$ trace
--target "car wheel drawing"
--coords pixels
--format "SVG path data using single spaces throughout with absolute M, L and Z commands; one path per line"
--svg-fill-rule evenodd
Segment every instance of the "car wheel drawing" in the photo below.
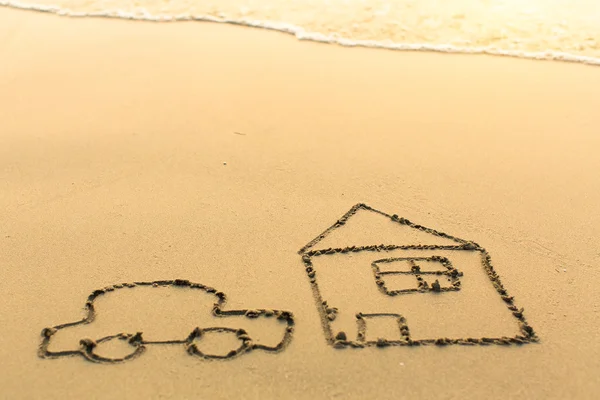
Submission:
M 43 329 L 41 334 L 42 338 L 38 353 L 41 358 L 54 358 L 68 356 L 81 356 L 89 361 L 99 363 L 118 363 L 132 360 L 142 355 L 151 345 L 180 345 L 191 355 L 204 359 L 231 359 L 254 350 L 263 350 L 269 352 L 278 352 L 284 349 L 291 340 L 294 328 L 294 321 L 292 313 L 288 311 L 265 309 L 249 309 L 223 310 L 227 300 L 225 294 L 213 288 L 181 279 L 160 281 L 123 283 L 96 290 L 89 295 L 85 304 L 85 316 L 80 320 Z M 172 289 L 175 297 L 183 291 L 205 296 L 204 300 L 212 302 L 212 307 L 204 312 L 204 322 L 201 327 L 190 320 L 190 328 L 184 336 L 159 340 L 150 336 L 152 332 L 137 331 L 116 333 L 93 338 L 94 332 L 79 338 L 79 344 L 74 348 L 54 350 L 55 338 L 59 332 L 77 328 L 82 329 L 92 325 L 103 325 L 98 323 L 93 324 L 98 315 L 96 301 L 101 297 L 115 296 L 110 292 L 121 292 L 143 287 L 154 288 Z M 255 325 L 271 332 L 274 339 L 266 343 L 246 328 Z M 225 347 L 218 350 L 206 349 L 206 344 L 213 337 L 231 339 Z M 107 349 L 116 346 L 121 350 L 116 355 Z M 162 321 L 150 321 L 159 325 Z

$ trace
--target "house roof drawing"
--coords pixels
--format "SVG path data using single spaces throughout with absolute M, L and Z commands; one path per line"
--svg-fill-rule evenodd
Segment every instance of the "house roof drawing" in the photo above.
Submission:
M 362 202 L 354 206 L 331 226 L 300 249 L 299 254 L 328 249 L 339 249 L 354 246 L 358 247 L 385 246 L 405 247 L 422 246 L 439 246 L 457 248 L 474 249 L 479 247 L 476 243 L 449 235 L 414 223 L 396 215 L 391 215 L 374 209 Z

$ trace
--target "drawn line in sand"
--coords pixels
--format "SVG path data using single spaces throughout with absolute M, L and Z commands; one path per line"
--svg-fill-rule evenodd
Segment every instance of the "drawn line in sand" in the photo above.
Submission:
M 390 215 L 361 203 L 354 206 L 331 226 L 299 250 L 310 283 L 321 320 L 323 332 L 328 343 L 337 348 L 361 348 L 371 346 L 383 347 L 392 346 L 447 345 L 499 345 L 524 344 L 539 341 L 538 337 L 523 315 L 523 308 L 519 309 L 501 282 L 488 252 L 477 243 L 461 239 L 439 231 L 419 225 L 397 215 Z M 422 252 L 429 253 L 438 251 L 479 253 L 481 265 L 493 288 L 498 293 L 517 323 L 519 334 L 512 336 L 488 337 L 470 337 L 452 338 L 444 337 L 420 339 L 413 339 L 409 330 L 410 322 L 401 312 L 395 313 L 385 312 L 367 313 L 359 312 L 354 315 L 356 322 L 356 339 L 351 339 L 345 331 L 335 331 L 334 322 L 343 312 L 347 315 L 349 310 L 342 307 L 334 307 L 324 298 L 315 263 L 319 258 L 334 255 L 349 255 L 366 252 L 397 252 L 400 251 Z M 435 255 L 424 257 L 395 257 L 379 258 L 371 262 L 374 278 L 373 285 L 379 289 L 379 293 L 388 296 L 398 296 L 401 300 L 405 296 L 446 296 L 446 292 L 457 292 L 461 290 L 461 278 L 463 274 L 454 267 L 448 258 Z M 454 244 L 383 244 L 315 249 L 318 244 L 333 233 L 346 225 L 358 211 L 371 213 L 385 217 L 403 227 L 433 236 Z M 367 339 L 369 321 L 390 319 L 396 327 L 393 338 Z M 388 280 L 395 276 L 414 277 L 414 283 L 412 287 L 389 288 Z M 333 282 L 325 282 L 326 289 Z M 399 302 L 397 307 L 402 308 L 404 303 Z M 382 265 L 387 268 L 382 272 Z
M 96 290 L 89 295 L 85 304 L 86 316 L 78 321 L 66 323 L 43 329 L 41 334 L 42 338 L 38 353 L 41 358 L 55 358 L 67 356 L 81 356 L 92 362 L 112 364 L 127 361 L 138 357 L 143 354 L 148 345 L 182 345 L 190 355 L 197 356 L 203 359 L 231 359 L 253 350 L 262 350 L 270 352 L 278 352 L 283 350 L 291 341 L 294 328 L 294 321 L 292 313 L 288 311 L 261 309 L 222 310 L 226 300 L 226 295 L 213 288 L 181 279 L 145 282 L 122 283 Z M 80 325 L 89 324 L 93 322 L 97 315 L 94 303 L 99 296 L 105 296 L 114 291 L 121 290 L 133 290 L 139 287 L 148 287 L 157 288 L 170 286 L 183 290 L 197 290 L 213 295 L 215 299 L 211 314 L 217 319 L 222 318 L 240 318 L 255 319 L 262 317 L 279 321 L 285 325 L 283 336 L 280 342 L 273 346 L 269 346 L 255 343 L 252 337 L 242 328 L 237 329 L 217 326 L 192 328 L 187 337 L 168 340 L 155 341 L 145 340 L 143 332 L 123 333 L 107 336 L 94 340 L 85 337 L 80 340 L 78 349 L 65 351 L 49 351 L 49 346 L 55 334 L 61 330 Z M 240 346 L 224 354 L 214 354 L 202 351 L 196 344 L 206 334 L 234 335 Z M 129 354 L 119 358 L 114 358 L 103 356 L 96 351 L 99 346 L 115 339 L 122 340 L 131 347 Z
M 477 243 L 461 239 L 414 223 L 396 215 L 390 215 L 361 203 L 354 206 L 331 226 L 299 250 L 309 279 L 327 343 L 336 348 L 360 348 L 374 346 L 382 348 L 390 346 L 449 345 L 506 345 L 538 342 L 538 337 L 525 318 L 523 308 L 519 309 L 501 282 L 488 252 Z M 213 288 L 181 279 L 146 282 L 138 282 L 118 284 L 93 291 L 88 297 L 85 306 L 86 316 L 80 320 L 43 329 L 38 353 L 41 358 L 54 358 L 68 356 L 80 356 L 92 362 L 112 364 L 127 361 L 138 357 L 151 345 L 181 345 L 191 355 L 206 359 L 231 359 L 256 349 L 272 352 L 282 351 L 290 343 L 294 330 L 294 318 L 290 311 L 258 309 L 223 310 L 226 300 L 225 294 Z M 141 287 L 158 288 L 171 287 L 181 290 L 197 290 L 213 297 L 212 316 L 216 319 L 233 318 L 235 328 L 217 325 L 191 328 L 188 336 L 166 340 L 147 340 L 142 332 L 123 332 L 95 339 L 81 338 L 77 349 L 54 351 L 49 348 L 53 338 L 61 330 L 93 323 L 97 315 L 95 300 L 114 291 L 137 289 Z M 418 299 L 410 296 L 448 296 L 452 293 L 463 293 L 463 281 L 474 277 L 456 269 L 449 257 L 433 254 L 437 252 L 456 254 L 462 252 L 476 255 L 476 269 L 482 268 L 481 278 L 498 294 L 516 323 L 519 333 L 513 336 L 478 337 L 473 336 L 456 338 L 442 337 L 423 339 L 411 332 L 415 320 L 424 314 L 420 308 L 417 314 L 406 318 L 406 302 L 398 302 L 399 312 L 390 312 L 389 307 L 391 299 Z M 372 281 L 367 283 L 375 295 L 387 300 L 386 309 L 348 312 L 349 306 L 333 307 L 324 297 L 314 262 L 322 257 L 340 255 L 351 257 L 355 254 L 368 255 L 374 252 L 392 255 L 387 257 L 373 256 L 370 262 Z M 379 244 L 316 249 L 318 244 L 346 225 L 359 211 L 381 217 L 410 231 L 441 239 L 447 244 Z M 264 318 L 276 321 L 284 327 L 281 341 L 276 335 L 277 345 L 263 345 L 238 325 L 244 320 Z M 204 335 L 233 335 L 237 341 L 235 347 L 223 353 L 204 351 L 197 345 Z M 119 340 L 127 344 L 128 353 L 121 357 L 105 356 L 97 348 L 113 340 Z M 392 336 L 369 339 L 370 325 L 384 322 L 395 329 Z M 334 330 L 334 321 L 349 317 L 356 322 L 356 339 L 351 338 L 345 330 Z M 368 307 L 379 307 L 374 297 Z M 401 252 L 411 252 L 408 256 L 396 257 Z M 503 314 L 508 311 L 500 305 Z

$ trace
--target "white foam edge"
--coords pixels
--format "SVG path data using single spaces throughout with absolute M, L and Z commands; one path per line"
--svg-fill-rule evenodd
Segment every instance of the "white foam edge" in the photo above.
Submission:
M 572 62 L 600 66 L 600 58 L 550 50 L 542 52 L 530 52 L 518 50 L 508 50 L 495 47 L 461 47 L 452 45 L 428 44 L 411 44 L 369 40 L 353 40 L 335 35 L 327 35 L 316 32 L 308 32 L 302 27 L 287 23 L 271 21 L 222 18 L 205 15 L 180 14 L 176 15 L 152 14 L 144 10 L 139 13 L 133 13 L 120 10 L 108 10 L 96 12 L 78 12 L 52 5 L 31 4 L 12 0 L 0 0 L 0 6 L 23 10 L 43 12 L 69 17 L 96 17 L 158 22 L 197 21 L 224 23 L 276 31 L 294 35 L 297 39 L 330 44 L 335 44 L 347 47 L 359 47 L 406 51 L 422 51 L 467 54 L 482 54 L 540 60 Z

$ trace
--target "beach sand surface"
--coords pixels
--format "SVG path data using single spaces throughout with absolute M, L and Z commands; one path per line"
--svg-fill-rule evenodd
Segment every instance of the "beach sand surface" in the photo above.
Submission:
M 0 292 L 0 398 L 22 398 L 340 398 L 596 398 L 600 368 L 600 270 L 600 156 L 600 69 L 591 66 L 482 56 L 451 55 L 354 49 L 298 41 L 287 35 L 220 24 L 192 23 L 161 24 L 101 19 L 73 19 L 3 8 L 0 12 Z M 538 335 L 540 342 L 523 345 L 334 348 L 327 343 L 312 289 L 299 250 L 359 202 L 462 239 L 475 241 L 489 252 L 503 284 Z M 226 292 L 228 309 L 272 309 L 293 311 L 295 327 L 289 346 L 277 354 L 256 350 L 231 360 L 206 360 L 189 356 L 182 346 L 150 346 L 140 358 L 119 364 L 95 364 L 78 356 L 42 360 L 37 354 L 43 328 L 83 319 L 86 297 L 96 289 L 120 282 L 185 279 Z M 435 323 L 450 315 L 460 323 L 444 320 L 430 334 L 499 334 L 519 332 L 482 272 L 460 263 L 455 266 L 464 273 L 461 292 L 422 295 L 422 305 L 410 297 L 411 316 Z M 137 328 L 138 318 L 158 327 L 155 341 L 195 328 L 193 295 L 135 288 L 121 300 L 107 295 L 97 301 L 98 325 L 111 334 Z M 393 228 L 358 216 L 338 237 L 326 238 L 337 246 L 375 244 L 364 241 L 397 240 Z M 323 293 L 340 302 L 354 300 L 370 283 L 341 269 L 339 275 L 323 273 Z M 428 337 L 428 324 L 415 323 L 415 333 Z M 436 308 L 436 300 L 452 308 L 447 315 Z M 470 295 L 449 303 L 447 296 Z M 489 322 L 487 312 L 501 316 Z

